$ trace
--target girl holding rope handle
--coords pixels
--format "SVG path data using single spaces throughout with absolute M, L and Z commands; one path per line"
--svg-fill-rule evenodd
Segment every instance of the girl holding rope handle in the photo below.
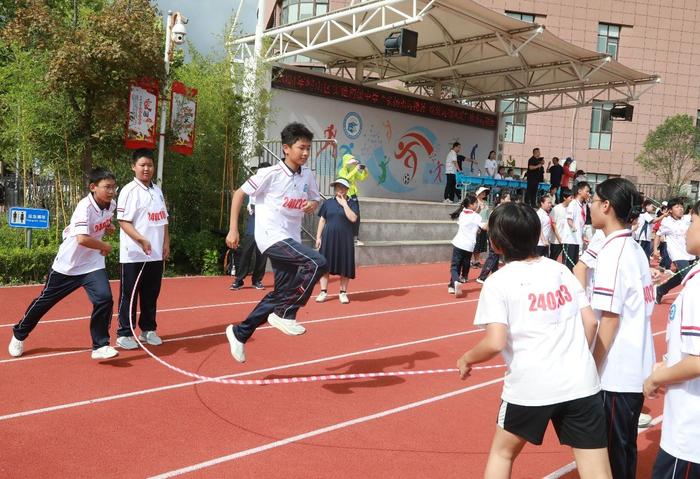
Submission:
M 540 234 L 540 221 L 534 209 L 525 204 L 507 203 L 495 208 L 488 222 L 489 237 L 494 251 L 504 256 L 506 265 L 487 278 L 481 291 L 474 324 L 485 328 L 486 336 L 473 348 L 465 353 L 457 362 L 461 379 L 468 377 L 474 364 L 485 362 L 502 352 L 508 367 L 497 424 L 484 476 L 490 478 L 510 478 L 512 464 L 526 443 L 541 444 L 549 421 L 553 423 L 561 444 L 571 445 L 581 478 L 612 478 L 606 449 L 607 443 L 603 405 L 597 371 L 589 346 L 595 335 L 596 320 L 583 290 L 572 273 L 563 264 L 537 255 L 536 248 Z
M 656 365 L 652 374 L 647 377 L 644 383 L 644 394 L 651 399 L 658 397 L 659 388 L 666 387 L 660 447 L 652 473 L 652 479 L 667 479 L 696 478 L 700 477 L 700 394 L 700 273 L 700 265 L 696 264 L 685 277 L 683 281 L 684 288 L 670 309 L 667 333 L 667 354 L 662 362 Z M 691 222 L 686 235 L 687 253 L 700 255 L 700 201 L 691 209 Z

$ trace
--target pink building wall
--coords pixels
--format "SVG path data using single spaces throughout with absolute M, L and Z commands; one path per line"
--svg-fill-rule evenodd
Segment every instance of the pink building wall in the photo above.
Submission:
M 622 25 L 619 41 L 618 61 L 632 68 L 661 77 L 661 82 L 641 97 L 640 101 L 634 103 L 634 122 L 614 121 L 611 150 L 595 150 L 588 147 L 591 122 L 591 108 L 579 108 L 575 128 L 573 156 L 577 159 L 577 167 L 589 172 L 626 176 L 640 183 L 658 183 L 652 176 L 646 172 L 633 160 L 641 151 L 647 134 L 669 116 L 684 113 L 696 118 L 700 105 L 700 0 L 478 0 L 481 4 L 497 11 L 511 11 L 536 15 L 536 21 L 561 38 L 584 48 L 596 50 L 599 22 Z M 528 115 L 524 144 L 506 143 L 505 158 L 512 158 L 517 166 L 524 166 L 534 147 L 540 147 L 545 158 L 571 156 L 573 110 Z M 330 10 L 350 5 L 350 1 L 330 0 Z

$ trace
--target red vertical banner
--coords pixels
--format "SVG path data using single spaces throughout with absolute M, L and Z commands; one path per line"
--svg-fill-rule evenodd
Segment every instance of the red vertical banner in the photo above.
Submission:
M 159 90 L 157 81 L 152 79 L 143 78 L 136 81 L 130 85 L 128 106 L 127 113 L 127 120 L 124 143 L 127 149 L 147 148 L 151 149 L 155 148 L 157 140 L 157 122 L 156 124 Z
M 192 155 L 194 148 L 195 141 L 196 101 L 197 90 L 193 88 L 188 87 L 181 82 L 175 81 L 172 86 L 172 91 L 170 109 L 170 123 L 171 135 L 173 142 L 170 148 L 173 151 L 186 155 Z

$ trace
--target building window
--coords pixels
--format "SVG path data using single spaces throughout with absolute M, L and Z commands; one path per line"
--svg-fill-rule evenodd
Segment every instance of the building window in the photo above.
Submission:
M 518 12 L 510 11 L 506 11 L 505 13 L 506 15 L 519 20 L 527 22 L 534 23 L 535 21 L 535 15 L 533 14 L 529 14 Z
M 501 111 L 504 113 L 513 113 L 505 118 L 506 127 L 504 134 L 504 141 L 514 143 L 525 143 L 526 122 L 527 98 L 513 98 L 507 99 L 501 101 Z
M 610 103 L 595 102 L 592 109 L 591 129 L 590 133 L 589 148 L 591 149 L 610 150 L 612 142 L 612 122 L 610 112 L 614 104 Z
M 600 23 L 599 22 L 598 35 L 597 52 L 604 53 L 609 55 L 617 61 L 621 26 L 612 24 Z
M 284 25 L 286 24 L 304 20 L 311 17 L 324 14 L 328 12 L 328 0 L 283 0 L 281 4 L 282 11 L 281 14 L 281 24 Z

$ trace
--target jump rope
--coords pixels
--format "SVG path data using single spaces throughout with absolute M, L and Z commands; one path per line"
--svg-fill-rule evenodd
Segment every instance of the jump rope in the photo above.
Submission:
M 129 324 L 132 335 L 142 350 L 158 363 L 171 370 L 188 377 L 207 382 L 232 385 L 268 385 L 302 383 L 375 378 L 409 376 L 420 376 L 449 373 L 453 374 L 460 371 L 456 368 L 401 371 L 357 373 L 299 376 L 267 379 L 232 379 L 225 377 L 212 377 L 198 374 L 175 366 L 160 358 L 146 347 L 135 332 L 133 319 L 134 304 L 136 293 L 147 262 L 144 262 L 138 274 L 131 294 L 129 308 Z M 470 370 L 485 370 L 502 368 L 506 365 L 474 366 Z M 695 266 L 697 261 L 676 272 L 659 285 L 666 283 L 673 277 Z M 567 259 L 572 262 L 565 250 L 563 252 Z
M 202 375 L 182 369 L 167 362 L 156 355 L 146 347 L 135 332 L 132 318 L 135 297 L 146 263 L 144 262 L 137 276 L 131 295 L 129 309 L 129 323 L 132 334 L 137 343 L 149 356 L 162 365 L 171 370 L 188 377 L 207 382 L 234 385 L 269 385 L 344 380 L 406 376 L 420 376 L 449 373 L 453 374 L 460 371 L 456 368 L 452 368 L 421 370 L 358 373 L 300 376 L 266 379 L 230 379 L 225 376 L 219 377 L 213 377 Z M 486 370 L 506 367 L 505 365 L 482 366 L 472 367 L 471 370 Z

